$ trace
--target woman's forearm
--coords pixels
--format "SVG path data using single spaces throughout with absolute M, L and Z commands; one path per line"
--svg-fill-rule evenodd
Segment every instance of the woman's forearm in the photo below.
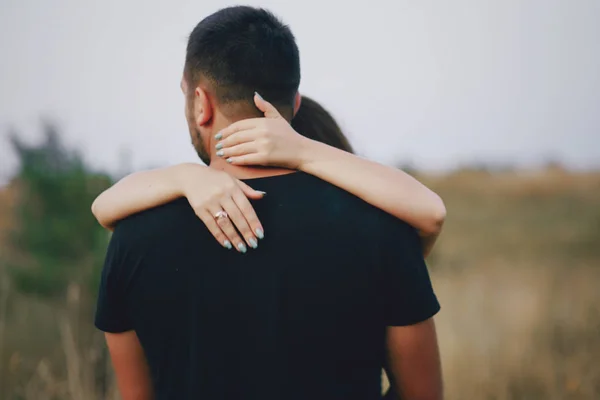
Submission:
M 441 230 L 446 214 L 446 210 L 442 199 L 434 192 L 429 189 L 414 178 L 401 170 L 376 163 L 321 143 L 306 139 L 299 169 L 333 184 L 355 195 L 365 201 L 402 220 L 416 228 L 419 232 L 423 241 L 424 253 L 428 254 Z
M 138 212 L 167 203 L 183 196 L 181 182 L 177 179 L 178 171 L 184 164 L 176 166 L 133 173 L 127 176 L 99 195 L 92 205 L 92 212 L 100 224 L 104 227 L 111 230 L 118 221 Z

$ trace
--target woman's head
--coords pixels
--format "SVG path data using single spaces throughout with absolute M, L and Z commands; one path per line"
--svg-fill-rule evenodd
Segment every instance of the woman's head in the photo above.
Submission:
M 326 144 L 348 152 L 353 153 L 352 147 L 335 120 L 327 110 L 314 100 L 306 96 L 302 96 L 301 103 L 298 111 L 292 120 L 291 124 L 294 130 L 306 137 Z

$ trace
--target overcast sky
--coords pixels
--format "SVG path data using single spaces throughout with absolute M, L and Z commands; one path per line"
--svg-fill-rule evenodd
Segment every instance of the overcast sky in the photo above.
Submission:
M 600 167 L 600 0 L 472 0 L 434 1 L 373 0 L 354 2 L 337 0 L 247 1 L 270 9 L 288 23 L 298 39 L 302 61 L 301 91 L 317 99 L 334 113 L 360 154 L 386 163 L 409 162 L 426 169 L 444 169 L 471 162 L 514 162 L 531 166 L 550 158 L 561 160 L 574 168 Z M 183 98 L 179 88 L 187 34 L 204 16 L 232 3 L 210 0 L 113 0 L 93 1 L 71 0 L 0 0 L 0 128 L 3 134 L 12 125 L 31 141 L 40 136 L 40 118 L 49 117 L 61 124 L 69 144 L 81 148 L 94 166 L 116 171 L 125 148 L 130 149 L 132 169 L 197 160 L 189 141 L 183 113 Z M 15 160 L 4 138 L 0 138 L 0 180 L 14 170 Z

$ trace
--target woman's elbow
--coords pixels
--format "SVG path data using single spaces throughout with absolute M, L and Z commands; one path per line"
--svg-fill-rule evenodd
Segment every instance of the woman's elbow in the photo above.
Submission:
M 99 224 L 106 229 L 107 229 L 112 231 L 112 227 L 110 223 L 104 218 L 102 217 L 101 206 L 99 199 L 100 199 L 100 195 L 99 197 L 95 199 L 91 206 L 91 211 L 93 215 Z
M 436 195 L 436 200 L 431 210 L 430 215 L 429 222 L 426 228 L 422 230 L 425 234 L 430 235 L 438 235 L 441 231 L 445 221 L 447 213 L 445 205 L 443 201 L 440 197 Z
M 93 202 L 91 206 L 91 211 L 95 218 L 98 220 L 98 198 L 96 198 Z

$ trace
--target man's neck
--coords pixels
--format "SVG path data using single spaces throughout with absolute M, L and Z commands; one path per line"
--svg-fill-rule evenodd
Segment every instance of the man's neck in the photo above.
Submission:
M 210 160 L 209 167 L 224 171 L 239 179 L 248 179 L 273 176 L 288 174 L 296 171 L 293 170 L 274 167 L 250 166 L 241 166 L 228 163 L 225 158 L 216 155 L 217 151 L 215 147 L 218 141 L 215 139 L 214 134 L 209 137 L 207 149 L 210 155 Z M 218 132 L 236 121 L 230 121 L 219 119 L 220 121 L 214 123 L 213 132 Z

